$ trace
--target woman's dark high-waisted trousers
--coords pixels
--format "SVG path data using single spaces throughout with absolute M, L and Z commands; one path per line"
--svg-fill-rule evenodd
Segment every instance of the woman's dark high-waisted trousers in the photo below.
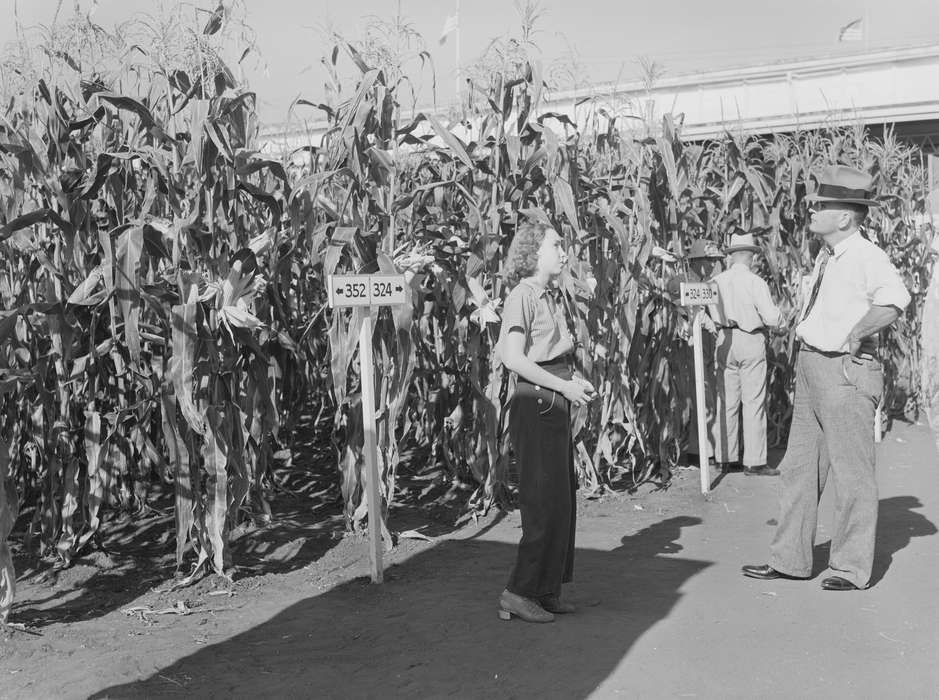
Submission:
M 576 480 L 574 472 L 569 401 L 561 394 L 530 383 L 520 377 L 510 403 L 509 418 L 509 437 L 517 460 L 519 475 L 519 506 L 522 524 L 522 537 L 518 547 L 517 559 L 506 589 L 518 595 L 536 599 L 551 595 L 560 595 L 562 584 L 572 581 L 576 506 L 575 502 Z M 568 362 L 538 363 L 553 374 L 570 380 L 571 372 Z

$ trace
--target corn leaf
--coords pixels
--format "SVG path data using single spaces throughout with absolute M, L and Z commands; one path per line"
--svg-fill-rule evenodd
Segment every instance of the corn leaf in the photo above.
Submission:
M 14 600 L 16 579 L 12 556 L 7 540 L 15 522 L 19 511 L 19 506 L 17 494 L 9 467 L 9 443 L 0 439 L 0 624 L 6 624 Z
M 87 411 L 84 431 L 84 439 L 85 455 L 87 463 L 87 485 L 84 492 L 84 508 L 87 520 L 86 528 L 77 542 L 76 550 L 80 551 L 90 539 L 96 535 L 100 527 L 100 510 L 105 498 L 106 490 L 108 483 L 108 475 L 105 469 L 105 463 L 106 445 L 103 440 L 101 415 L 96 411 Z
M 473 167 L 473 162 L 459 139 L 448 130 L 442 126 L 437 118 L 431 114 L 426 113 L 422 115 L 431 125 L 438 136 L 458 159 L 464 164 L 469 167 Z
M 184 417 L 191 428 L 200 435 L 204 435 L 206 429 L 203 417 L 193 402 L 193 374 L 195 370 L 195 357 L 197 341 L 196 325 L 198 310 L 198 303 L 194 302 L 173 306 L 172 311 L 173 328 L 172 333 L 172 355 L 170 373 L 177 401 Z M 197 288 L 193 287 L 191 291 L 195 295 Z
M 229 497 L 227 469 L 230 446 L 231 425 L 229 416 L 214 406 L 209 406 L 207 413 L 207 430 L 204 436 L 202 452 L 203 461 L 206 472 L 206 491 L 207 497 L 205 526 L 212 553 L 211 563 L 216 573 L 224 576 L 227 539 Z

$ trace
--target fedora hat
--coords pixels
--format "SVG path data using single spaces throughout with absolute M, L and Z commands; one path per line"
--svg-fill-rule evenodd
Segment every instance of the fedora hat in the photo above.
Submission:
M 879 203 L 871 199 L 873 191 L 873 177 L 867 173 L 848 166 L 840 165 L 825 167 L 815 176 L 818 181 L 818 187 L 816 192 L 805 197 L 806 202 L 832 202 L 861 205 L 871 207 L 878 207 Z
M 761 249 L 756 243 L 754 236 L 750 233 L 745 233 L 739 230 L 731 234 L 730 239 L 730 245 L 723 251 L 728 255 L 737 252 L 743 252 L 747 251 L 755 253 L 762 253 Z
M 710 240 L 706 239 L 696 239 L 691 244 L 685 257 L 689 260 L 698 259 L 722 259 L 724 254 L 719 248 L 717 244 Z

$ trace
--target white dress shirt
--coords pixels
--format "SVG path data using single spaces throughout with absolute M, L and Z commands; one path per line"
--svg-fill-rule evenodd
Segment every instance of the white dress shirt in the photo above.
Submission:
M 796 327 L 797 336 L 804 342 L 817 349 L 828 352 L 848 352 L 848 337 L 853 328 L 866 314 L 872 306 L 893 306 L 902 311 L 910 303 L 910 296 L 898 272 L 882 249 L 856 232 L 835 245 L 825 267 L 817 298 L 808 315 Z M 816 261 L 803 304 L 803 314 L 819 272 L 821 254 Z
M 741 330 L 750 333 L 766 328 L 776 327 L 782 324 L 782 315 L 773 300 L 767 283 L 742 263 L 734 263 L 730 268 L 714 277 L 714 281 L 718 287 L 718 298 L 716 319 L 723 325 L 731 325 L 735 323 Z

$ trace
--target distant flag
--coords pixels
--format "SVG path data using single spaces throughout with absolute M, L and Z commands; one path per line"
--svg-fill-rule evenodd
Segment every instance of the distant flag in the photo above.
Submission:
M 459 19 L 459 14 L 453 14 L 446 18 L 439 41 L 439 45 L 444 45 L 449 35 L 450 34 L 458 29 Z
M 860 41 L 864 39 L 864 33 L 863 18 L 859 18 L 840 28 L 838 39 L 839 42 Z

